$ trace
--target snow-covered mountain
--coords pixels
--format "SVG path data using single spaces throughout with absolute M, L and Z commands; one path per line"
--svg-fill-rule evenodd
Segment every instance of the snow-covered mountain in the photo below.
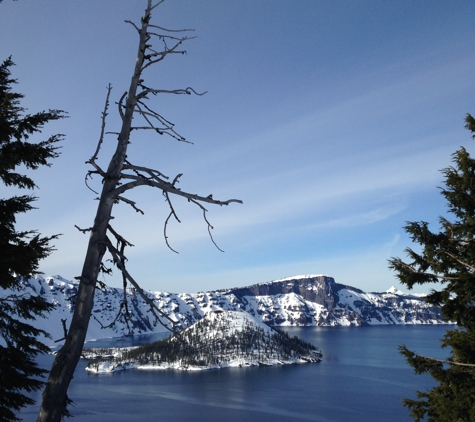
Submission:
M 173 337 L 137 347 L 117 348 L 89 348 L 84 350 L 83 355 L 90 360 L 86 369 L 96 373 L 107 373 L 131 368 L 144 369 L 164 369 L 171 368 L 185 370 L 202 370 L 228 367 L 263 366 L 303 363 L 316 363 L 321 361 L 322 354 L 315 346 L 296 337 L 290 337 L 287 333 L 276 331 L 245 311 L 219 311 L 209 312 L 197 322 L 180 332 L 179 338 Z
M 191 294 L 185 293 L 178 294 L 161 291 L 145 293 L 180 328 L 186 328 L 201 319 L 205 315 L 218 310 L 245 311 L 267 324 L 273 326 L 353 326 L 383 324 L 432 324 L 443 323 L 439 308 L 427 305 L 421 296 L 403 294 L 394 288 L 382 293 L 368 293 L 356 288 L 336 283 L 333 278 L 323 275 L 304 275 L 244 287 Z M 166 331 L 162 324 L 156 324 L 147 304 L 133 288 L 124 293 L 123 289 L 107 287 L 96 291 L 94 310 L 87 336 L 88 340 L 132 334 L 140 334 Z M 52 334 L 52 341 L 63 337 L 62 320 L 70 321 L 78 286 L 77 282 L 65 280 L 59 276 L 47 277 L 38 277 L 23 281 L 24 292 L 45 297 L 49 301 L 57 305 L 55 310 L 45 319 L 38 320 L 36 324 Z M 116 319 L 123 298 L 126 298 L 130 314 L 128 320 L 124 316 L 124 307 L 114 326 L 104 328 Z M 0 296 L 9 293 L 0 291 Z M 164 323 L 171 325 L 165 319 Z

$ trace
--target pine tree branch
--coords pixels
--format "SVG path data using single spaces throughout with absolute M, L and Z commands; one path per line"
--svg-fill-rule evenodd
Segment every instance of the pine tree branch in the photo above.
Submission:
M 432 273 L 425 271 L 419 271 L 415 270 L 412 266 L 401 261 L 397 262 L 403 266 L 414 274 L 419 275 L 423 275 L 432 277 L 444 280 L 456 280 L 459 278 L 457 277 L 443 276 L 438 274 Z
M 443 250 L 438 253 L 443 253 L 449 256 L 455 260 L 459 263 L 467 268 L 472 269 L 470 270 L 475 271 L 475 266 L 469 264 L 461 260 L 452 254 L 446 251 Z
M 462 363 L 448 360 L 443 360 L 425 356 L 414 353 L 414 355 L 415 357 L 425 359 L 439 363 L 452 365 L 466 367 L 475 367 L 475 364 Z

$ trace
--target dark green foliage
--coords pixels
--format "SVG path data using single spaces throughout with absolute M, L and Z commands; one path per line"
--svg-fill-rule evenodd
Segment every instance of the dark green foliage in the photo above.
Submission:
M 303 340 L 296 336 L 290 336 L 287 332 L 277 329 L 274 330 L 278 333 L 273 336 L 277 338 L 284 354 L 290 356 L 293 354 L 298 355 L 308 355 L 311 351 L 315 351 L 318 349 L 310 343 Z
M 48 243 L 57 236 L 42 237 L 35 231 L 16 231 L 16 215 L 33 210 L 32 202 L 37 198 L 29 195 L 0 198 L 0 421 L 10 421 L 19 420 L 14 413 L 27 404 L 32 404 L 33 400 L 24 394 L 39 389 L 43 384 L 40 377 L 47 372 L 36 365 L 35 358 L 40 353 L 46 353 L 49 349 L 37 339 L 49 335 L 27 323 L 41 316 L 53 308 L 44 299 L 23 294 L 20 287 L 20 277 L 30 277 L 38 273 L 39 261 L 51 253 L 52 248 Z M 4 185 L 19 189 L 25 188 L 32 189 L 37 187 L 29 175 L 18 172 L 20 166 L 28 170 L 34 170 L 41 166 L 49 166 L 49 160 L 58 156 L 56 143 L 60 140 L 61 135 L 55 135 L 44 141 L 36 143 L 29 142 L 30 136 L 40 132 L 46 122 L 64 117 L 63 111 L 55 110 L 24 116 L 24 109 L 18 104 L 23 95 L 11 92 L 11 85 L 17 82 L 11 78 L 9 69 L 13 64 L 10 58 L 0 64 L 0 178 Z
M 403 404 L 410 409 L 411 415 L 417 422 L 425 418 L 429 421 L 475 421 L 475 161 L 463 147 L 453 154 L 453 166 L 442 171 L 445 177 L 445 187 L 441 189 L 442 195 L 446 198 L 449 212 L 454 216 L 454 222 L 440 216 L 440 232 L 433 233 L 426 222 L 409 222 L 404 228 L 411 237 L 412 241 L 422 246 L 420 254 L 409 248 L 405 249 L 411 262 L 405 263 L 399 258 L 390 259 L 390 265 L 401 282 L 411 289 L 414 285 L 437 282 L 441 284 L 440 290 L 432 290 L 426 299 L 429 303 L 441 307 L 442 314 L 446 319 L 457 323 L 457 329 L 447 331 L 442 341 L 442 346 L 450 350 L 450 358 L 445 362 L 417 355 L 402 345 L 400 350 L 417 374 L 428 373 L 437 381 L 438 385 L 429 391 L 417 393 L 418 400 L 405 399 Z M 475 119 L 467 114 L 466 127 L 475 135 Z

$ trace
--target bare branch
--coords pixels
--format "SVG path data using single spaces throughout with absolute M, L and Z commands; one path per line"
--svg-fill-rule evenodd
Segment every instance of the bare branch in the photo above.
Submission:
M 149 119 L 147 115 L 150 115 L 150 113 L 143 112 L 141 108 L 140 107 L 139 102 L 137 102 L 136 107 L 138 111 L 147 122 L 152 129 L 157 130 L 150 120 Z M 155 116 L 151 115 L 154 117 L 157 117 Z
M 207 197 L 197 195 L 182 191 L 174 186 L 170 183 L 158 180 L 157 179 L 153 180 L 147 179 L 137 176 L 122 174 L 121 178 L 132 179 L 133 181 L 117 187 L 112 194 L 115 195 L 119 195 L 124 192 L 139 186 L 148 186 L 155 187 L 167 192 L 184 197 L 190 200 L 194 200 L 222 206 L 232 203 L 244 203 L 240 200 L 236 199 L 231 199 L 223 201 L 213 199 L 211 195 Z
M 163 192 L 163 193 L 170 208 L 170 213 L 165 221 L 164 226 L 164 237 L 166 244 L 167 245 L 169 249 L 178 254 L 176 250 L 171 247 L 168 241 L 167 230 L 168 223 L 171 216 L 174 216 L 177 222 L 181 224 L 181 222 L 176 213 L 174 209 L 171 201 L 169 196 L 167 192 Z
M 205 91 L 201 93 L 196 92 L 193 88 L 189 87 L 185 88 L 187 89 L 164 90 L 158 89 L 152 89 L 150 88 L 143 91 L 136 96 L 137 100 L 138 100 L 147 96 L 146 95 L 150 94 L 154 94 L 154 95 L 163 93 L 168 94 L 185 95 L 183 94 L 190 95 L 193 93 L 196 95 L 201 96 L 205 95 L 208 91 Z
M 106 172 L 102 170 L 102 168 L 94 161 L 89 161 L 85 163 L 93 166 L 96 170 L 97 171 L 89 171 L 87 174 L 87 176 L 89 176 L 93 174 L 99 174 L 103 177 L 106 177 Z
M 157 322 L 161 324 L 167 329 L 177 335 L 176 322 L 172 320 L 169 316 L 159 309 L 152 299 L 148 297 L 140 286 L 127 271 L 122 261 L 121 256 L 122 255 L 109 241 L 106 246 L 113 257 L 116 265 L 119 269 L 124 275 L 130 283 L 134 286 L 136 290 L 142 298 L 149 306 L 152 313 L 155 317 Z M 172 329 L 161 321 L 160 316 L 168 320 L 171 323 Z
M 108 328 L 114 325 L 121 315 L 122 313 L 122 309 L 125 308 L 125 314 L 124 318 L 129 332 L 131 331 L 129 323 L 129 318 L 130 312 L 128 308 L 128 304 L 126 291 L 127 285 L 127 280 L 123 274 L 123 299 L 120 305 L 119 309 L 115 318 L 109 325 L 105 326 L 96 318 L 96 319 L 100 324 L 102 328 Z M 117 241 L 117 246 L 120 250 L 120 255 L 121 263 L 124 267 L 127 259 L 124 254 L 125 246 L 134 246 L 115 231 L 109 223 L 108 230 L 113 234 Z M 106 240 L 109 245 L 110 243 L 109 239 L 106 235 Z
M 166 40 L 178 41 L 177 46 L 180 45 L 184 41 L 196 38 L 197 37 L 190 37 L 180 38 L 161 34 L 152 32 L 146 32 L 149 37 L 153 36 L 157 37 L 162 40 L 165 50 L 157 51 L 151 48 L 147 44 L 147 50 L 151 52 L 151 54 L 146 54 L 145 59 L 149 61 L 145 67 L 142 70 L 150 65 L 154 64 L 161 61 L 169 54 L 187 54 L 187 50 L 183 50 L 171 49 L 167 46 Z M 157 59 L 152 60 L 152 57 L 160 57 Z
M 163 134 L 164 129 L 160 129 L 153 126 L 132 126 L 131 128 L 131 132 L 133 130 L 152 130 L 160 134 Z
M 144 177 L 138 172 L 145 172 L 149 174 L 149 177 L 156 179 L 165 183 L 168 183 L 166 182 L 161 180 L 160 177 L 164 179 L 168 179 L 170 178 L 166 176 L 160 172 L 160 171 L 141 166 L 137 166 L 130 164 L 127 160 L 123 166 L 123 170 L 131 170 L 139 176 Z
M 159 120 L 161 123 L 168 127 L 174 128 L 175 124 L 168 120 L 158 113 L 146 105 L 142 100 L 138 100 L 137 102 L 148 110 L 149 113 L 146 112 L 142 110 L 141 113 L 146 114 L 150 116 L 152 116 Z M 149 89 L 146 87 L 142 84 L 141 86 L 145 89 Z
M 183 173 L 181 173 L 177 175 L 174 179 L 172 183 L 173 186 L 175 186 L 175 185 L 179 180 L 179 178 L 183 176 Z
M 101 320 L 97 318 L 94 314 L 92 314 L 93 318 L 98 322 L 101 327 L 101 329 L 105 329 L 113 327 L 122 314 L 122 309 L 127 306 L 126 304 L 127 302 L 123 303 L 125 302 L 122 301 L 119 306 L 119 309 L 113 321 L 106 325 L 103 325 Z M 128 311 L 128 307 L 126 311 L 125 321 L 130 334 L 131 331 L 129 323 L 127 316 L 129 314 Z
M 160 1 L 155 4 L 156 5 L 150 5 L 149 3 L 149 7 L 151 11 L 152 10 L 156 8 L 158 6 L 164 2 L 164 0 L 160 0 Z
M 206 214 L 207 210 L 200 202 L 204 202 L 221 205 L 227 205 L 232 202 L 243 203 L 240 200 L 232 199 L 225 201 L 214 200 L 211 194 L 205 197 L 184 192 L 174 186 L 182 174 L 176 176 L 172 183 L 167 182 L 161 179 L 154 174 L 155 170 L 133 166 L 126 166 L 135 170 L 140 170 L 148 173 L 150 177 L 146 178 L 138 172 L 137 176 L 122 174 L 121 178 L 135 179 L 135 182 L 130 182 L 118 187 L 113 194 L 120 198 L 119 194 L 137 186 L 144 185 L 156 187 L 162 190 L 170 209 L 170 213 L 164 223 L 164 238 L 167 245 L 172 252 L 179 253 L 171 247 L 168 241 L 167 229 L 170 218 L 174 216 L 177 221 L 181 223 L 174 209 L 169 196 L 169 192 L 184 197 L 197 206 L 203 211 L 203 217 L 207 225 L 208 233 L 212 242 L 219 251 L 224 252 L 217 244 L 214 239 L 211 231 L 213 227 L 207 218 Z
M 194 29 L 187 29 L 173 30 L 158 26 L 158 25 L 149 24 L 148 27 L 155 28 L 168 32 L 174 33 L 183 32 L 189 32 L 189 31 L 193 32 L 196 30 Z
M 97 147 L 95 152 L 91 158 L 87 163 L 94 163 L 97 158 L 102 142 L 103 142 L 105 130 L 107 113 L 109 105 L 109 99 L 112 88 L 111 84 L 110 83 L 107 87 L 107 92 L 106 99 L 103 112 L 101 114 L 101 120 L 102 122 L 101 127 L 101 131 Z
M 166 201 L 169 205 L 171 213 L 175 218 L 177 221 L 177 222 L 181 223 L 180 219 L 178 217 L 172 205 L 172 203 L 169 197 L 168 192 L 163 192 L 164 196 L 166 197 Z
M 102 122 L 100 135 L 96 149 L 93 155 L 86 163 L 92 165 L 95 169 L 95 171 L 90 171 L 86 174 L 85 179 L 85 183 L 88 189 L 98 195 L 99 193 L 93 189 L 88 183 L 88 179 L 94 174 L 100 174 L 103 178 L 107 175 L 102 169 L 96 162 L 97 157 L 104 139 L 105 130 L 106 124 L 107 110 L 108 112 L 110 93 L 112 89 L 111 83 L 107 87 L 107 93 L 104 108 L 101 114 L 101 120 Z
M 113 235 L 116 239 L 118 244 L 124 244 L 125 246 L 134 247 L 134 245 L 128 241 L 122 236 L 115 231 L 110 224 L 107 227 L 107 228 Z
M 121 196 L 117 196 L 117 200 L 118 200 L 122 201 L 132 206 L 136 212 L 138 212 L 144 215 L 144 212 L 136 206 L 136 202 L 133 201 L 128 199 Z
M 140 29 L 136 26 L 136 24 L 129 20 L 124 20 L 124 22 L 132 25 L 137 31 L 138 32 L 140 33 Z
M 124 120 L 125 117 L 122 108 L 124 107 L 123 105 L 123 101 L 125 98 L 127 94 L 127 90 L 121 97 L 118 103 L 117 102 L 118 106 L 119 113 L 120 115 L 122 120 Z
M 78 229 L 80 231 L 85 234 L 86 233 L 92 231 L 92 227 L 86 229 L 82 229 L 76 225 L 73 226 Z
M 152 129 L 161 135 L 166 134 L 181 142 L 184 142 L 192 144 L 192 142 L 188 141 L 182 136 L 174 130 L 174 125 L 162 116 L 149 108 L 143 101 L 137 101 L 136 107 L 137 111 L 149 124 L 151 128 L 141 127 L 135 127 L 132 129 Z M 158 128 L 152 123 L 148 117 L 154 118 L 160 122 L 164 127 Z M 143 111 L 140 105 L 144 106 L 148 111 Z M 147 89 L 149 88 L 143 87 Z
M 207 209 L 201 204 L 195 200 L 190 199 L 192 200 L 189 201 L 195 204 L 202 209 L 203 213 L 203 217 L 207 225 L 209 235 L 212 242 L 218 250 L 224 253 L 224 249 L 223 251 L 216 243 L 212 235 L 211 230 L 215 228 L 211 225 L 206 216 Z M 209 196 L 212 197 L 212 195 Z
M 167 232 L 167 228 L 169 220 L 172 216 L 173 214 L 177 219 L 176 215 L 172 209 L 165 221 L 164 226 L 164 236 L 165 242 L 168 248 L 172 251 L 177 254 L 179 254 L 179 252 L 172 248 L 169 243 L 168 240 Z M 177 218 L 178 222 L 181 222 L 178 220 Z
M 67 330 L 66 325 L 67 319 L 61 319 L 62 326 L 64 335 L 64 337 L 60 339 L 53 341 L 56 343 L 66 339 L 68 331 Z
M 177 40 L 176 44 L 172 48 L 168 48 L 165 42 L 165 37 L 161 34 L 154 33 L 147 30 L 147 35 L 149 39 L 151 35 L 159 37 L 164 41 L 166 50 L 159 53 L 155 52 L 150 56 L 144 55 L 144 59 L 149 61 L 141 67 L 140 72 L 141 72 L 151 65 L 157 63 L 161 61 L 169 54 L 183 54 L 187 51 L 178 51 L 177 48 L 185 41 L 196 37 L 183 37 Z M 152 60 L 151 57 L 155 57 L 160 56 L 159 58 Z
M 85 184 L 87 188 L 97 195 L 99 194 L 99 193 L 90 187 L 88 183 L 88 179 L 91 178 L 92 180 L 92 174 L 98 174 L 98 172 L 92 171 L 88 171 L 85 177 Z

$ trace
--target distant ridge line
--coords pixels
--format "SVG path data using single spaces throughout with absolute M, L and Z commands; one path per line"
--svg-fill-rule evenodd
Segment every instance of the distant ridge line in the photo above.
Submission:
M 332 277 L 322 274 L 295 276 L 247 286 L 191 294 L 187 293 L 172 293 L 161 291 L 145 293 L 155 302 L 158 307 L 182 328 L 189 327 L 211 312 L 219 310 L 230 311 L 244 311 L 270 326 L 352 326 L 394 324 L 438 324 L 449 323 L 443 319 L 439 308 L 426 303 L 423 297 L 405 294 L 393 288 L 381 293 L 367 293 L 357 288 L 337 283 Z M 96 291 L 93 315 L 88 330 L 87 340 L 126 335 L 142 334 L 167 331 L 159 324 L 155 324 L 146 304 L 132 289 L 126 291 L 126 295 L 131 313 L 129 325 L 122 314 L 114 326 L 104 330 L 101 326 L 107 326 L 116 318 L 123 296 L 123 289 L 108 287 Z M 40 295 L 50 302 L 56 304 L 56 309 L 45 319 L 40 319 L 34 324 L 51 333 L 54 340 L 64 337 L 60 319 L 66 319 L 68 325 L 74 308 L 74 296 L 77 292 L 77 282 L 66 280 L 60 276 L 46 277 L 39 276 L 22 281 L 25 294 Z M 9 295 L 9 291 L 0 291 L 0 295 Z

